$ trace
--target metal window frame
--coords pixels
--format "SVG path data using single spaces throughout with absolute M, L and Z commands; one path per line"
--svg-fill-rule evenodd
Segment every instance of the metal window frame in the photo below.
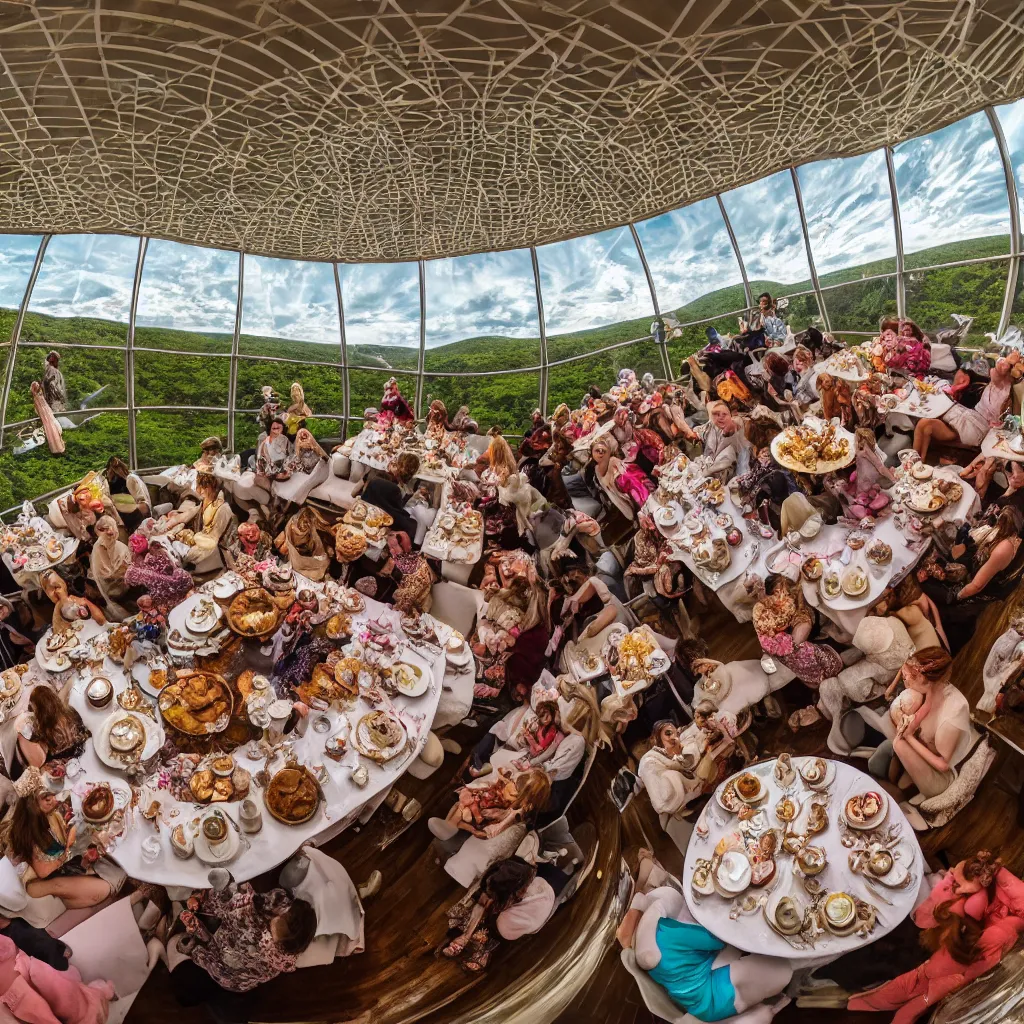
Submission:
M 1021 230 L 1019 198 L 1013 165 L 1001 123 L 994 107 L 988 106 L 985 111 L 996 141 L 1004 174 L 1010 217 L 1010 253 L 1003 307 L 998 326 L 997 337 L 1001 337 L 1006 331 L 1009 325 L 1016 293 L 1021 253 Z
M 427 378 L 459 377 L 472 378 L 528 373 L 539 375 L 538 406 L 547 414 L 550 369 L 599 357 L 617 349 L 654 343 L 650 336 L 620 341 L 597 349 L 551 360 L 537 247 L 529 247 L 541 338 L 538 366 L 450 373 L 426 371 L 426 288 L 424 260 L 416 260 L 419 289 L 419 336 L 415 368 L 396 368 L 351 364 L 349 358 L 340 265 L 337 261 L 301 261 L 330 264 L 334 277 L 339 319 L 339 360 L 308 360 L 240 352 L 245 279 L 245 250 L 232 250 L 238 257 L 238 284 L 234 325 L 229 352 L 201 352 L 136 345 L 137 312 L 150 236 L 139 235 L 125 346 L 65 343 L 60 348 L 118 351 L 124 354 L 126 404 L 67 412 L 70 417 L 107 413 L 127 413 L 129 463 L 138 469 L 136 417 L 139 411 L 170 413 L 219 413 L 228 416 L 228 448 L 234 448 L 236 415 L 258 411 L 239 407 L 237 393 L 239 360 L 335 368 L 342 378 L 342 413 L 322 413 L 320 418 L 338 420 L 344 437 L 353 418 L 350 371 L 413 378 L 415 415 L 422 420 L 424 385 Z M 790 293 L 789 297 L 814 294 L 827 331 L 832 329 L 827 304 L 827 292 L 867 282 L 894 279 L 898 316 L 907 316 L 906 287 L 908 275 L 980 263 L 1007 262 L 1007 275 L 998 333 L 1004 333 L 1011 317 L 1024 249 L 1017 182 L 999 114 L 992 105 L 984 108 L 995 139 L 1003 170 L 1010 216 L 1010 253 L 907 268 L 893 145 L 883 146 L 896 245 L 894 270 L 833 284 L 823 284 L 816 268 L 797 165 L 789 167 L 811 279 L 811 290 Z M 227 406 L 138 405 L 136 387 L 137 353 L 167 356 L 226 358 L 230 362 Z M 0 344 L 8 353 L 0 406 L 0 446 L 7 431 L 37 422 L 37 418 L 7 422 L 7 411 L 19 349 L 52 347 L 52 343 L 22 341 L 21 336 L 33 293 L 53 232 L 41 235 L 9 341 Z M 754 301 L 745 262 L 722 195 L 715 195 L 741 278 L 747 306 L 680 324 L 682 328 L 697 327 L 746 313 Z M 656 285 L 636 224 L 627 223 L 648 284 L 655 316 L 662 316 Z M 671 379 L 671 363 L 667 344 L 658 346 L 665 379 Z M 838 330 L 840 335 L 870 337 L 871 331 Z

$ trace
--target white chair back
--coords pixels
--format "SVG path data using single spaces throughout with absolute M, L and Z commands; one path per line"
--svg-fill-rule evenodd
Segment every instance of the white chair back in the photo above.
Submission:
M 456 629 L 467 637 L 471 634 L 478 614 L 483 605 L 483 595 L 477 590 L 449 581 L 445 581 L 433 584 L 432 595 L 431 616 Z
M 620 954 L 620 958 L 627 971 L 633 976 L 645 1005 L 655 1016 L 669 1022 L 669 1024 L 702 1024 L 699 1020 L 692 1015 L 679 1009 L 671 1000 L 663 988 L 651 979 L 648 974 L 637 966 L 634 951 L 630 949 L 623 949 Z

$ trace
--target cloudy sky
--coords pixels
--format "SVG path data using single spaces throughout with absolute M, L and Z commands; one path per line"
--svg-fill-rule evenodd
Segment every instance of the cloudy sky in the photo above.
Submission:
M 896 146 L 894 160 L 906 253 L 959 239 L 1007 233 L 1009 224 L 1006 193 L 996 146 L 985 115 L 980 113 L 933 134 Z M 537 247 L 547 331 L 551 336 L 650 315 L 653 307 L 639 256 L 628 228 Z M 481 334 L 528 338 L 540 333 L 529 252 L 521 251 L 430 261 L 425 265 L 426 340 L 429 348 Z M 893 256 L 895 246 L 884 156 L 879 152 L 849 159 L 821 161 L 798 169 L 812 249 L 819 274 Z M 156 240 L 149 242 L 139 299 L 138 324 L 229 333 L 234 329 L 239 257 L 235 254 Z M 663 310 L 672 310 L 710 291 L 740 282 L 739 270 L 715 199 L 636 224 Z M 127 319 L 138 241 L 114 236 L 56 236 L 50 242 L 29 307 L 53 315 Z M 329 265 L 246 257 L 242 332 L 337 345 L 339 332 L 333 273 Z M 808 280 L 809 271 L 789 172 L 777 174 L 722 195 L 750 277 L 794 284 Z M 415 263 L 339 266 L 348 344 L 419 345 L 420 277 Z M 18 306 L 39 244 L 35 236 L 7 236 L 0 240 L 0 305 Z M 998 110 L 1024 197 L 1024 105 L 1022 101 Z

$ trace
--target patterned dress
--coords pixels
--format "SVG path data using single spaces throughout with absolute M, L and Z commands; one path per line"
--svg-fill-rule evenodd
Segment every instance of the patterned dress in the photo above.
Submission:
M 794 643 L 792 632 L 797 625 L 812 623 L 812 616 L 804 602 L 802 593 L 780 584 L 772 595 L 763 597 L 754 607 L 752 619 L 762 649 L 790 669 L 805 684 L 816 687 L 825 679 L 839 674 L 843 664 L 838 652 L 829 646 L 808 642 Z
M 271 934 L 269 925 L 272 917 L 287 910 L 293 899 L 284 889 L 276 889 L 264 894 L 257 894 L 249 883 L 241 883 L 234 892 L 207 890 L 202 896 L 201 913 L 220 918 L 220 926 L 211 934 L 202 923 L 191 955 L 194 962 L 201 967 L 224 989 L 235 992 L 246 992 L 282 973 L 296 971 L 296 956 L 283 952 Z

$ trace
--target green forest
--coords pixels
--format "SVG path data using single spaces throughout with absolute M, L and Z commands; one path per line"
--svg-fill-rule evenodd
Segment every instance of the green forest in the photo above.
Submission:
M 127 359 L 134 363 L 134 406 L 173 406 L 176 412 L 140 408 L 136 415 L 136 447 L 142 468 L 194 460 L 203 437 L 228 434 L 227 413 L 203 410 L 229 404 L 231 335 L 137 326 L 133 353 L 126 353 L 127 324 L 112 321 L 27 313 L 13 367 L 6 422 L 16 424 L 34 418 L 29 384 L 41 376 L 47 351 L 58 349 L 73 411 L 90 395 L 89 409 L 127 406 Z M 521 431 L 539 400 L 540 339 L 512 339 L 485 335 L 425 351 L 423 403 L 441 398 L 452 412 L 467 404 L 483 431 L 495 423 L 511 434 Z M 951 325 L 950 313 L 975 315 L 970 342 L 979 343 L 999 325 L 1007 274 L 1007 236 L 950 243 L 906 256 L 905 284 L 908 312 L 927 332 Z M 239 339 L 235 429 L 236 451 L 255 446 L 258 430 L 253 413 L 261 405 L 260 388 L 269 384 L 285 397 L 293 381 L 301 382 L 314 417 L 310 426 L 319 437 L 339 437 L 344 404 L 340 347 L 242 334 Z M 85 412 L 71 415 L 84 425 L 64 432 L 66 454 L 52 457 L 45 445 L 18 456 L 14 451 L 36 423 L 6 429 L 0 454 L 0 509 L 71 483 L 115 454 L 128 457 L 128 418 L 125 412 Z M 653 313 L 642 318 L 547 338 L 548 361 L 574 360 L 548 367 L 548 410 L 563 402 L 575 407 L 590 384 L 607 389 L 623 367 L 663 377 L 661 358 L 649 336 Z M 819 278 L 831 325 L 835 334 L 875 331 L 880 317 L 896 311 L 896 278 L 862 279 L 895 271 L 894 259 L 844 269 Z M 415 392 L 416 348 L 361 344 L 347 349 L 351 433 L 358 429 L 363 408 L 376 405 L 393 370 L 411 403 Z M 739 283 L 705 294 L 682 307 L 664 312 L 680 321 L 709 320 L 719 331 L 734 332 L 745 299 Z M 706 323 L 687 328 L 667 346 L 674 374 L 683 359 L 706 343 Z M 822 322 L 814 294 L 793 297 L 784 315 L 795 331 Z M 751 291 L 779 294 L 810 290 L 810 281 L 793 284 L 752 280 Z M 0 308 L 0 337 L 10 338 L 17 312 Z M 990 261 L 926 271 L 912 268 L 978 257 Z M 1012 321 L 1024 327 L 1024 305 L 1019 286 Z M 630 341 L 636 343 L 588 356 L 597 349 Z M 295 362 L 269 361 L 267 355 Z M 69 344 L 96 348 L 61 348 Z

